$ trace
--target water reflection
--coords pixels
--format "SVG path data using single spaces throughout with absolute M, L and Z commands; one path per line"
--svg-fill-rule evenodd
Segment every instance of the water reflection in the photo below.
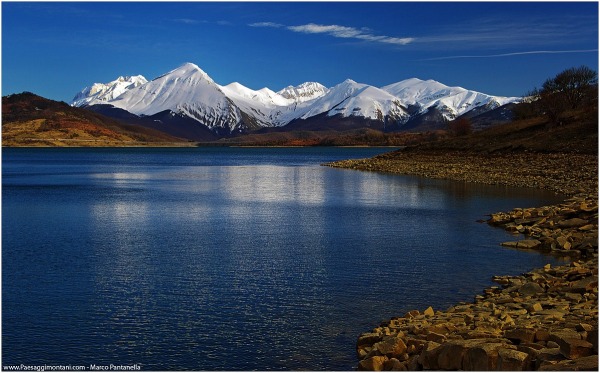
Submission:
M 10 300 L 9 324 L 2 334 L 20 342 L 4 352 L 9 359 L 33 353 L 43 362 L 92 360 L 96 363 L 140 363 L 145 370 L 263 370 L 268 369 L 351 370 L 355 365 L 354 346 L 356 335 L 405 310 L 433 305 L 435 309 L 457 301 L 469 300 L 487 284 L 492 274 L 519 273 L 548 261 L 537 254 L 517 252 L 498 247 L 506 233 L 474 222 L 485 213 L 535 204 L 547 197 L 529 192 L 321 167 L 294 160 L 294 151 L 285 150 L 285 162 L 277 160 L 277 151 L 247 153 L 243 161 L 228 162 L 224 150 L 214 149 L 212 157 L 221 163 L 197 162 L 192 151 L 183 162 L 179 154 L 149 153 L 142 157 L 119 157 L 98 165 L 84 161 L 64 172 L 62 165 L 47 164 L 34 178 L 25 169 L 12 173 L 4 182 L 3 212 L 10 212 L 11 219 L 3 219 L 9 250 L 3 250 L 3 297 Z M 37 287 L 46 297 L 34 296 Z M 353 158 L 345 152 L 338 157 Z M 65 307 L 47 307 L 54 303 Z
M 226 197 L 239 201 L 290 203 L 291 202 L 303 204 L 319 204 L 323 202 L 325 193 L 319 173 L 315 171 L 314 167 L 285 167 L 268 165 L 259 167 L 225 167 L 221 175 L 222 187 Z

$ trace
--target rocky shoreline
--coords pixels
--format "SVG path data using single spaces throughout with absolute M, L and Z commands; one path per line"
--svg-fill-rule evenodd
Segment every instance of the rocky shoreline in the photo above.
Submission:
M 512 153 L 496 155 L 478 154 L 404 152 L 400 151 L 368 159 L 334 162 L 326 166 L 415 175 L 472 182 L 548 189 L 571 197 L 559 205 L 530 208 L 516 208 L 509 212 L 492 213 L 487 223 L 525 235 L 525 239 L 501 243 L 508 248 L 537 250 L 571 258 L 571 264 L 555 267 L 548 265 L 518 276 L 495 276 L 492 280 L 499 285 L 487 288 L 470 303 L 459 303 L 444 311 L 428 308 L 423 311 L 409 309 L 403 317 L 396 317 L 359 336 L 357 342 L 358 370 L 556 370 L 598 370 L 598 176 L 596 156 L 573 154 Z
M 348 160 L 326 163 L 324 166 L 411 175 L 477 183 L 546 189 L 560 194 L 569 195 L 584 193 L 596 195 L 598 188 L 598 157 L 588 154 L 516 152 L 494 154 L 470 153 L 456 151 L 432 152 L 405 151 L 401 150 L 366 159 Z

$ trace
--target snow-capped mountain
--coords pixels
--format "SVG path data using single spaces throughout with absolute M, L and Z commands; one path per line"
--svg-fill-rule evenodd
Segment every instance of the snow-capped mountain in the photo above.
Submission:
M 309 101 L 324 95 L 329 91 L 326 87 L 319 83 L 315 82 L 306 82 L 296 86 L 289 86 L 277 92 L 277 93 L 285 98 L 293 100 L 296 102 L 304 102 Z
M 382 87 L 383 90 L 395 96 L 407 105 L 418 107 L 418 113 L 424 113 L 433 108 L 438 109 L 442 114 L 446 120 L 451 120 L 475 108 L 485 106 L 490 110 L 509 103 L 521 100 L 516 97 L 504 97 L 492 96 L 474 91 L 468 90 L 461 87 L 450 87 L 433 80 L 424 81 L 416 78 L 412 78 L 403 81 Z
M 90 106 L 98 104 L 108 104 L 136 115 L 146 117 L 169 112 L 174 116 L 189 118 L 220 135 L 229 135 L 263 127 L 285 126 L 289 123 L 312 119 L 326 120 L 333 117 L 354 118 L 383 122 L 383 128 L 398 129 L 408 122 L 421 115 L 425 115 L 433 109 L 440 114 L 444 120 L 451 120 L 476 108 L 480 111 L 490 110 L 508 103 L 520 101 L 515 96 L 511 98 L 492 96 L 458 87 L 449 87 L 432 80 L 409 79 L 379 88 L 348 79 L 329 89 L 316 82 L 307 82 L 295 87 L 289 86 L 276 93 L 267 87 L 255 91 L 237 82 L 222 86 L 215 82 L 195 64 L 187 63 L 149 82 L 141 76 L 120 78 L 107 84 L 97 83 L 83 90 L 75 96 L 72 106 Z M 161 114 L 161 121 L 165 120 L 165 115 Z
M 266 127 L 283 125 L 278 119 L 284 108 L 288 108 L 295 102 L 291 99 L 288 99 L 265 87 L 257 91 L 248 88 L 237 82 L 224 86 L 220 86 L 221 91 L 236 104 L 240 109 L 254 117 L 259 125 Z
M 242 125 L 242 115 L 238 107 L 225 95 L 221 89 L 207 74 L 194 64 L 187 63 L 174 70 L 140 86 L 128 90 L 118 97 L 108 102 L 114 106 L 128 111 L 137 115 L 151 115 L 168 110 L 174 113 L 186 116 L 196 120 L 209 128 L 217 130 L 225 129 L 231 132 L 239 130 Z
M 74 97 L 72 104 L 72 106 L 81 106 L 103 102 L 106 102 L 115 99 L 128 90 L 147 83 L 147 79 L 141 75 L 135 76 L 120 76 L 115 80 L 106 84 L 100 83 L 96 83 L 89 87 L 85 88 Z
M 358 83 L 350 79 L 348 79 L 343 82 L 331 88 L 323 95 L 312 101 L 311 104 L 297 111 L 296 118 L 305 119 L 324 113 L 330 116 L 341 115 L 345 117 L 354 116 L 358 116 L 376 120 L 383 120 L 385 116 L 390 116 L 401 122 L 407 120 L 409 116 L 399 99 L 380 89 L 364 84 Z

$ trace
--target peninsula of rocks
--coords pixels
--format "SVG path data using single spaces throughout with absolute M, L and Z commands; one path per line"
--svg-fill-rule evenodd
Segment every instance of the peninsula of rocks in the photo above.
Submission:
M 498 250 L 515 249 L 537 250 L 569 259 L 569 264 L 554 267 L 548 265 L 517 276 L 499 274 L 492 279 L 497 285 L 485 289 L 470 302 L 459 303 L 445 310 L 435 310 L 425 304 L 421 310 L 398 309 L 399 315 L 360 335 L 357 341 L 358 370 L 508 370 L 512 371 L 531 370 L 598 370 L 598 151 L 580 151 L 576 148 L 540 151 L 531 147 L 498 145 L 503 149 L 478 148 L 465 142 L 480 144 L 490 138 L 481 137 L 449 145 L 437 144 L 411 147 L 367 159 L 332 162 L 326 166 L 455 180 L 464 182 L 548 189 L 565 197 L 563 203 L 551 206 L 516 208 L 512 211 L 491 213 L 487 223 L 521 235 L 521 239 L 498 244 Z

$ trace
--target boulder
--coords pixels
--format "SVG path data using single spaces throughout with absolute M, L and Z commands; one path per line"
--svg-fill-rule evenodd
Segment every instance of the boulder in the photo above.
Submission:
M 358 365 L 358 370 L 365 371 L 383 371 L 385 363 L 389 359 L 385 356 L 374 356 L 360 361 Z
M 485 343 L 471 348 L 467 350 L 464 356 L 461 369 L 471 371 L 485 371 L 496 370 L 498 359 L 498 349 L 506 345 L 499 343 Z
M 418 358 L 418 362 L 424 369 L 435 370 L 439 370 L 438 359 L 439 355 L 441 351 L 440 344 L 435 342 L 430 341 L 425 343 Z
M 439 370 L 461 370 L 463 366 L 463 359 L 465 358 L 465 354 L 472 348 L 485 348 L 481 346 L 488 344 L 495 345 L 498 347 L 502 345 L 499 339 L 471 339 L 467 340 L 450 340 L 439 346 L 439 353 L 437 361 Z M 492 347 L 485 347 L 486 350 L 490 348 L 493 349 Z
M 537 356 L 536 355 L 535 368 L 537 370 L 542 370 L 542 367 L 549 365 L 555 364 L 559 361 L 564 360 L 563 356 L 560 352 L 559 348 L 544 348 L 546 349 L 539 350 Z
M 423 349 L 427 341 L 419 339 L 412 338 L 408 338 L 406 342 L 407 347 L 407 351 L 409 354 L 413 354 L 420 353 Z
M 395 335 L 386 337 L 380 342 L 376 343 L 372 348 L 378 350 L 381 355 L 385 355 L 391 358 L 400 356 L 406 352 L 407 347 L 401 337 Z
M 514 329 L 506 330 L 504 333 L 504 337 L 514 342 L 519 343 L 530 343 L 534 342 L 536 334 L 536 330 L 528 328 L 516 328 Z
M 535 249 L 541 246 L 541 241 L 540 241 L 536 239 L 525 239 L 527 240 L 515 241 L 510 241 L 501 243 L 501 246 L 514 248 L 527 249 Z
M 546 371 L 598 371 L 599 366 L 598 363 L 598 355 L 592 355 L 594 356 L 585 357 L 577 359 L 571 360 L 565 360 L 551 365 L 547 365 L 541 366 L 539 370 Z
M 548 341 L 550 336 L 549 332 L 543 329 L 538 329 L 535 334 L 535 341 Z
M 587 336 L 586 340 L 592 344 L 593 345 L 592 349 L 594 353 L 594 354 L 598 354 L 598 339 L 599 341 L 598 330 L 596 326 L 596 329 L 591 330 L 587 332 Z
M 598 286 L 598 275 L 593 275 L 595 276 L 590 276 L 577 281 L 572 284 L 570 291 L 576 293 L 583 293 L 594 290 L 594 287 L 597 292 Z
M 543 309 L 542 305 L 538 302 L 536 303 L 528 304 L 526 308 L 528 312 L 535 312 L 543 310 Z
M 452 341 L 441 345 L 437 361 L 438 368 L 436 369 L 443 370 L 461 370 L 463 357 L 466 352 L 468 348 L 465 344 Z
M 519 288 L 518 292 L 522 295 L 527 296 L 532 296 L 539 293 L 543 293 L 544 289 L 538 284 L 533 282 L 527 282 L 527 283 L 520 287 Z
M 429 332 L 426 337 L 428 341 L 433 341 L 438 343 L 442 343 L 446 341 L 447 338 L 444 335 L 433 332 Z
M 361 346 L 368 345 L 370 346 L 377 342 L 381 341 L 382 337 L 379 333 L 362 333 L 358 338 L 357 342 L 357 346 Z
M 568 219 L 559 221 L 558 223 L 558 227 L 561 228 L 571 228 L 583 226 L 588 224 L 588 221 L 580 218 L 571 218 L 573 219 Z
M 402 362 L 395 358 L 392 358 L 385 362 L 384 365 L 383 369 L 386 371 L 407 371 L 408 367 L 406 363 Z
M 503 371 L 518 371 L 531 370 L 531 365 L 532 360 L 529 354 L 512 349 L 500 348 L 502 349 L 498 349 L 498 361 L 496 370 Z
M 522 240 L 518 242 L 517 248 L 528 249 L 534 249 L 538 248 L 541 244 L 542 243 L 538 240 L 534 239 L 528 239 L 526 240 Z
M 565 329 L 550 331 L 548 340 L 553 341 L 560 344 L 560 341 L 566 339 L 581 339 L 579 334 L 576 330 L 567 328 Z
M 563 236 L 560 236 L 556 238 L 556 241 L 560 247 L 566 250 L 570 249 L 571 246 L 567 237 Z
M 420 315 L 420 311 L 418 310 L 412 310 L 408 312 L 404 315 L 404 318 L 411 319 L 409 318 L 414 318 Z
M 582 357 L 586 357 L 592 355 L 593 345 L 585 340 L 577 339 L 561 339 L 557 342 L 560 349 L 561 354 L 568 359 L 576 359 Z

